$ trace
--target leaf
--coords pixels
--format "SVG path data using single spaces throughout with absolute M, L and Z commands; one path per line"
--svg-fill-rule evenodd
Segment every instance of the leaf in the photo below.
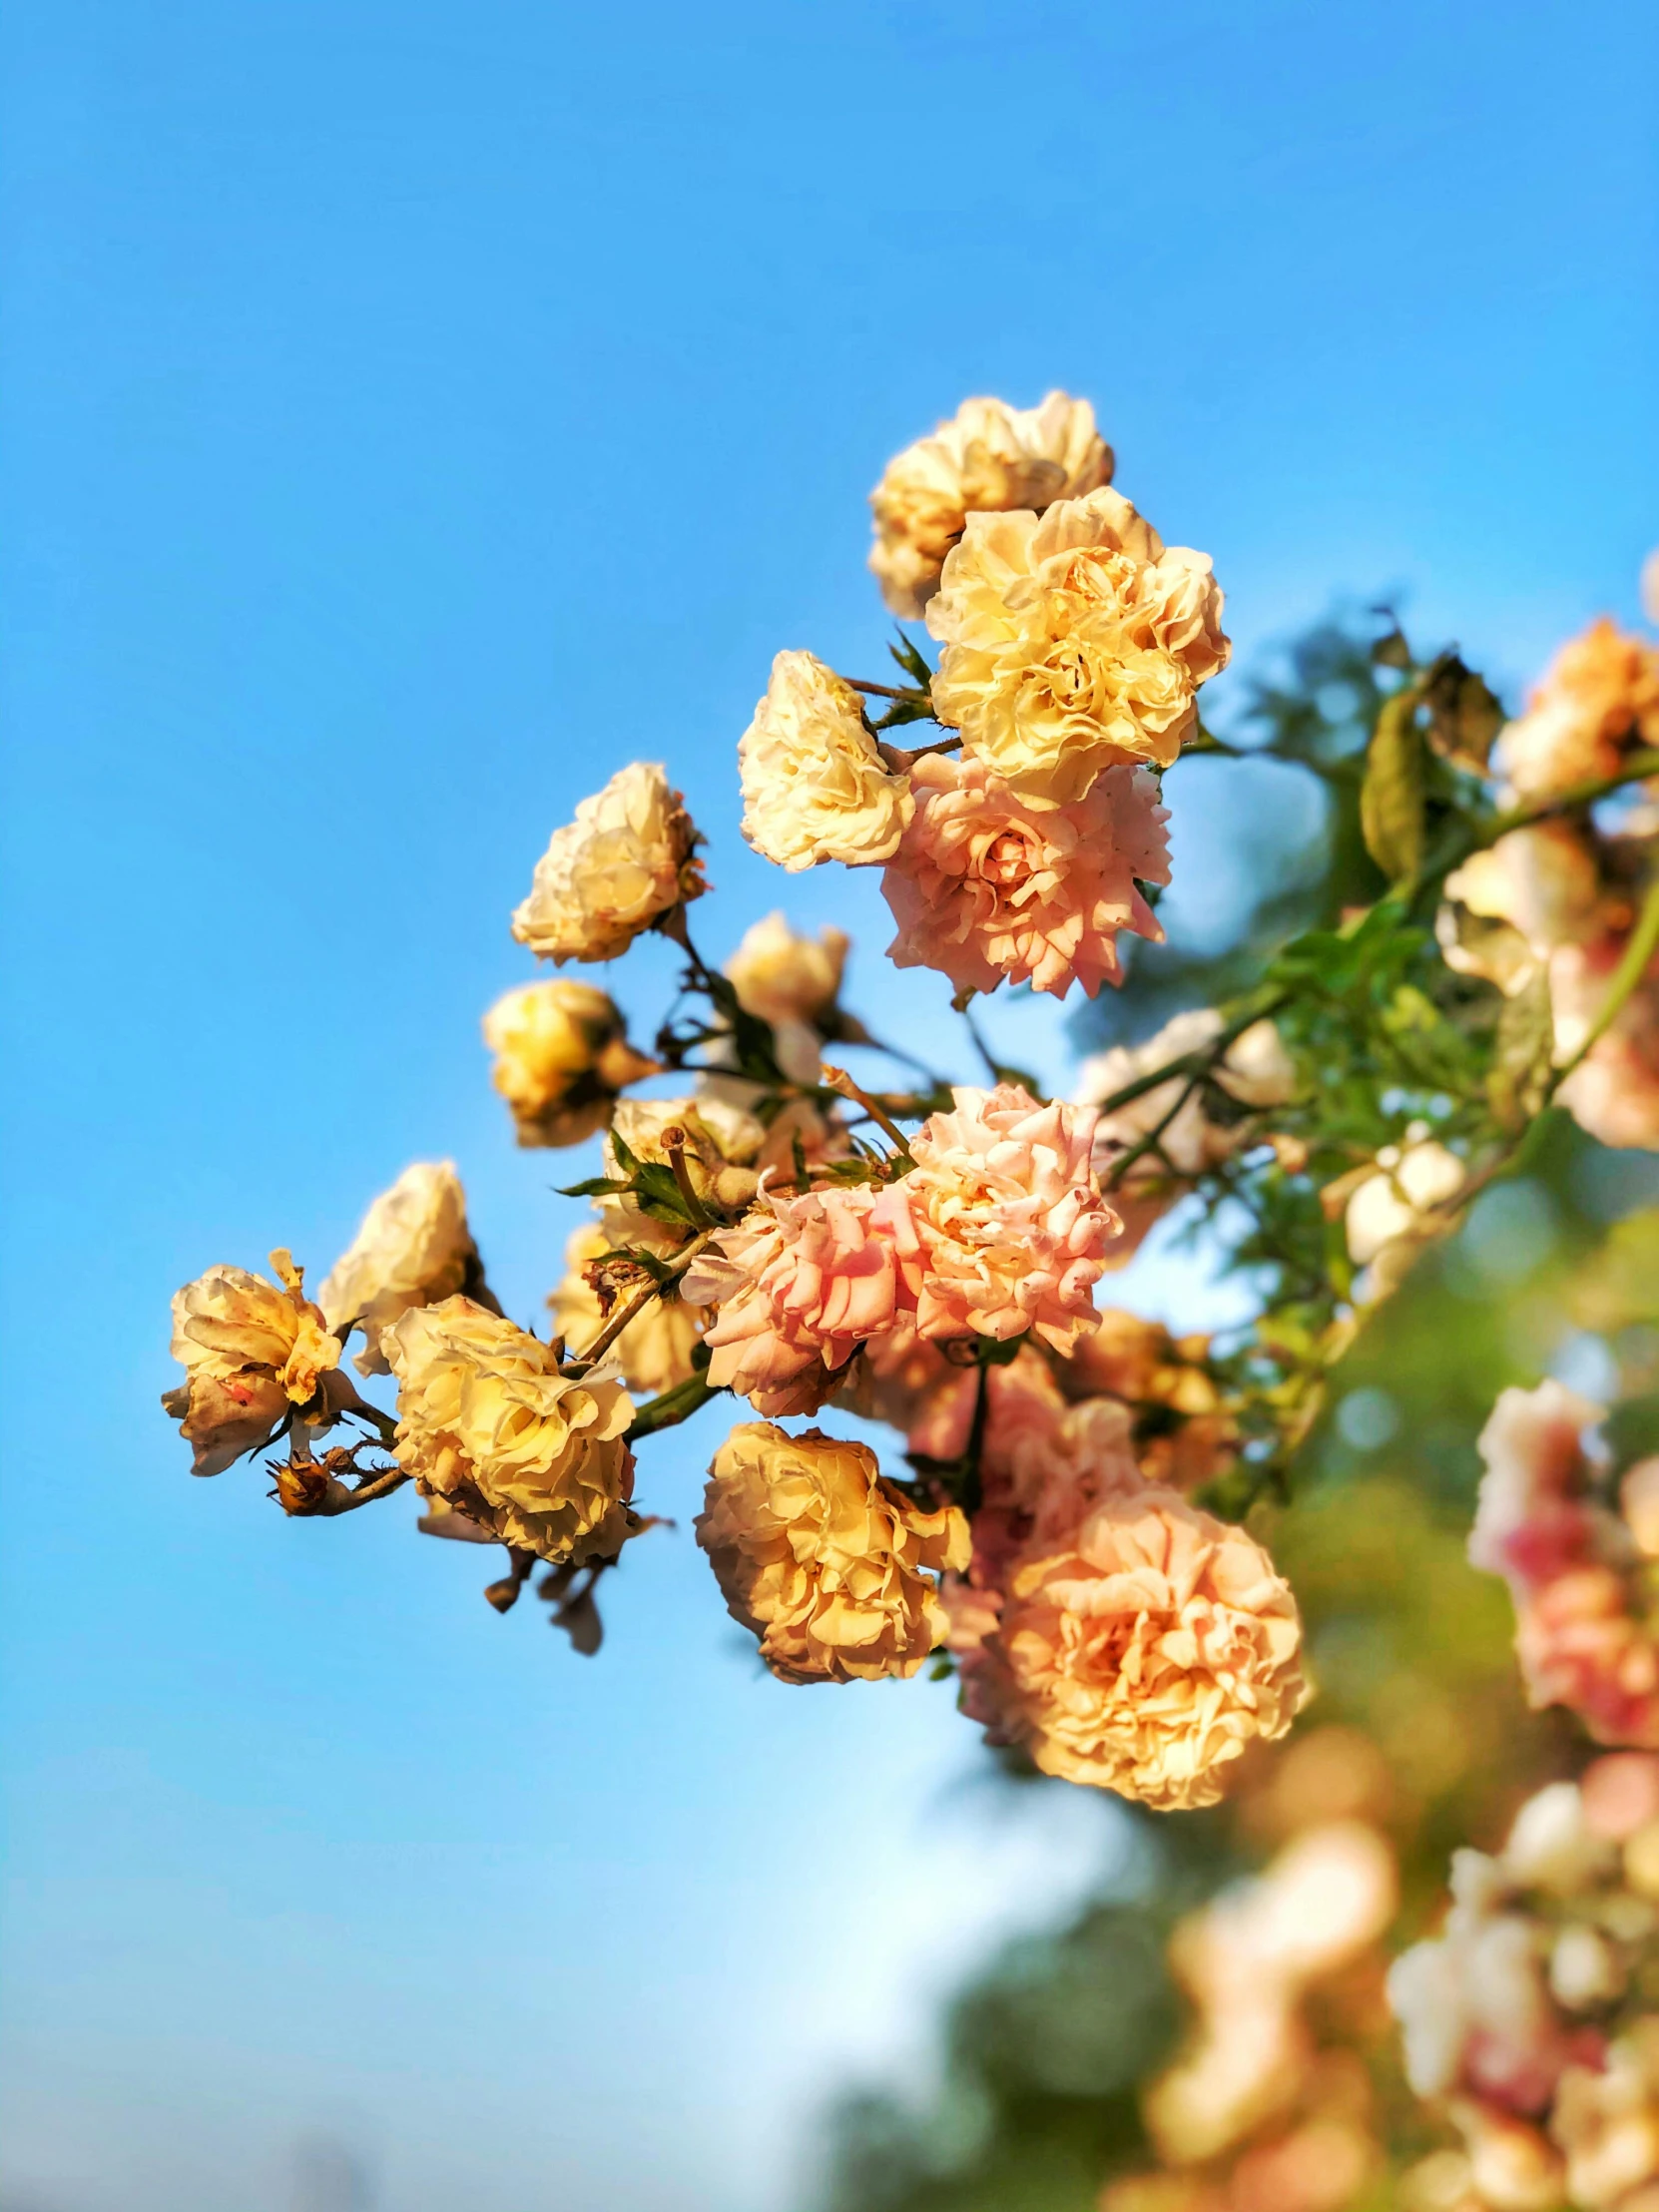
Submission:
M 1413 664 L 1409 646 L 1396 620 L 1392 628 L 1371 646 L 1371 659 L 1375 665 L 1406 670 Z M 1389 610 L 1377 610 L 1383 613 Z
M 1421 866 L 1424 837 L 1423 799 L 1423 740 L 1414 722 L 1419 699 L 1413 687 L 1384 702 L 1369 749 L 1361 801 L 1362 830 L 1368 852 L 1392 883 L 1413 880 Z
M 1614 1471 L 1621 1473 L 1636 1461 L 1659 1453 L 1659 1394 L 1650 1393 L 1623 1398 L 1612 1410 L 1605 1421 L 1603 1430 L 1612 1456 Z
M 889 644 L 887 650 L 902 671 L 906 674 L 924 691 L 929 690 L 933 671 L 913 642 L 900 628 L 897 645 Z
M 1505 719 L 1501 705 L 1479 674 L 1467 668 L 1453 651 L 1439 657 L 1428 674 L 1423 698 L 1429 714 L 1428 742 L 1441 757 L 1473 774 L 1484 774 L 1492 745 Z
M 1502 1127 L 1514 1130 L 1536 1115 L 1547 1101 L 1553 1068 L 1554 1024 L 1547 969 L 1540 963 L 1520 989 L 1504 1001 L 1495 1033 L 1493 1060 L 1487 1076 L 1487 1093 L 1494 1116 Z

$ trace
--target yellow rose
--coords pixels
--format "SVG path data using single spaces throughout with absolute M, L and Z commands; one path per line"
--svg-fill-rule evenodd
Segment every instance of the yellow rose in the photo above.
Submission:
M 693 853 L 697 835 L 680 794 L 670 786 L 662 766 L 636 762 L 616 773 L 602 791 L 579 804 L 574 822 L 556 830 L 535 871 L 531 892 L 513 913 L 512 934 L 539 956 L 553 960 L 605 961 L 624 952 L 636 936 L 706 888 Z
M 591 985 L 563 979 L 525 985 L 504 994 L 483 1017 L 484 1041 L 497 1057 L 491 1080 L 511 1107 L 520 1146 L 564 1147 L 577 1143 L 609 1123 L 621 1088 L 656 1069 L 626 1044 L 624 1017 L 608 994 Z
M 768 690 L 739 746 L 744 836 L 765 857 L 794 872 L 828 859 L 863 866 L 892 858 L 914 807 L 906 780 L 888 770 L 864 721 L 858 694 L 825 664 L 806 651 L 784 651 L 775 658 Z
M 1081 800 L 1106 768 L 1127 761 L 1169 766 L 1196 725 L 1196 688 L 1226 665 L 1231 646 L 1219 627 L 1223 601 L 1207 555 L 1166 545 L 1122 495 L 1104 488 L 1035 513 L 973 514 L 944 566 L 941 587 L 927 609 L 927 627 L 944 645 L 931 696 L 939 720 L 961 729 L 965 751 L 998 774 L 1029 806 L 1058 807 Z
M 877 540 L 868 560 L 889 610 L 903 618 L 918 618 L 938 583 L 941 566 L 972 512 L 1044 508 L 1055 500 L 1079 497 L 1110 481 L 1115 457 L 1097 431 L 1092 406 L 1055 390 L 1035 409 L 1015 409 L 994 398 L 969 398 L 950 419 L 894 457 L 870 497 Z
M 633 1455 L 625 1439 L 633 1408 L 622 1382 L 603 1373 L 578 1380 L 559 1375 L 551 1347 L 463 1297 L 409 1310 L 380 1340 L 399 1384 L 396 1456 L 424 1495 L 442 1498 L 504 1542 L 558 1564 L 614 1556 L 632 1531 Z
M 948 1633 L 948 1621 L 933 1575 L 964 1570 L 971 1550 L 966 1521 L 955 1506 L 924 1512 L 880 1477 L 873 1452 L 861 1444 L 833 1439 L 813 1428 L 796 1437 L 770 1422 L 736 1426 L 715 1457 L 697 1530 L 733 1616 L 757 1636 L 766 1665 L 783 1680 L 798 1683 L 913 1675 Z
M 353 1362 L 363 1376 L 389 1372 L 379 1348 L 380 1332 L 410 1307 L 434 1303 L 462 1289 L 479 1262 L 467 1224 L 464 1192 L 452 1162 L 412 1164 L 369 1208 L 353 1242 L 322 1283 L 317 1298 L 330 1331 L 354 1321 L 360 1323 L 365 1344 Z
M 302 1274 L 284 1249 L 270 1255 L 281 1289 L 255 1274 L 233 1267 L 216 1266 L 174 1295 L 171 1353 L 187 1372 L 186 1384 L 164 1394 L 163 1405 L 195 1448 L 193 1473 L 214 1475 L 263 1442 L 288 1409 L 309 1404 L 317 1395 L 322 1377 L 338 1365 L 340 1348 L 318 1308 L 303 1297 Z

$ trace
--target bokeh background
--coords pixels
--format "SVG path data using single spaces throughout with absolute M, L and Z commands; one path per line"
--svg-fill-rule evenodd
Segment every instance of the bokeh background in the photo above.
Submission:
M 711 839 L 700 939 L 719 955 L 768 907 L 856 931 L 850 1000 L 968 1073 L 933 983 L 881 969 L 884 913 L 868 877 L 779 877 L 740 842 L 734 745 L 782 645 L 879 676 L 885 627 L 864 562 L 864 494 L 887 455 L 975 391 L 1029 403 L 1054 383 L 1094 398 L 1127 491 L 1168 536 L 1214 552 L 1238 649 L 1212 712 L 1332 604 L 1390 597 L 1428 644 L 1456 639 L 1513 703 L 1557 639 L 1600 610 L 1629 618 L 1657 517 L 1659 19 L 1643 4 L 1189 5 L 1176 12 L 970 0 L 608 10 L 542 4 L 14 0 L 1 24 L 4 1021 L 4 2093 L 0 2197 L 8 2212 L 756 2211 L 874 2197 L 824 2116 L 857 2083 L 949 2117 L 951 2073 L 937 2008 L 1003 1942 L 1026 1961 L 1128 1864 L 1135 1839 L 1112 1803 L 999 1783 L 943 1684 L 798 1693 L 767 1681 L 724 1614 L 688 1529 L 719 1408 L 649 1451 L 645 1502 L 682 1524 L 637 1546 L 609 1598 L 604 1654 L 582 1662 L 531 1612 L 496 1618 L 469 1553 L 415 1539 L 402 1503 L 335 1525 L 282 1522 L 251 1470 L 196 1485 L 159 1409 L 173 1287 L 285 1242 L 320 1274 L 377 1190 L 414 1157 L 457 1160 L 493 1281 L 521 1320 L 538 1313 L 576 1209 L 553 1194 L 587 1159 L 514 1152 L 477 1037 L 480 1010 L 530 969 L 505 924 L 552 827 L 624 760 L 665 759 Z M 1559 1258 L 1575 1207 L 1602 1221 L 1635 1194 L 1559 1161 L 1555 1195 L 1479 1238 L 1412 1355 L 1453 1480 L 1477 1405 L 1451 1405 L 1476 1319 L 1488 1366 L 1575 1354 L 1492 1320 Z M 1176 796 L 1174 920 L 1199 944 L 1225 933 L 1306 801 L 1266 772 L 1243 811 L 1197 768 Z M 1416 1430 L 1377 1378 L 1331 1451 L 1338 1472 L 1410 1482 Z M 1137 1266 L 1124 1297 L 1186 1328 L 1226 1316 L 1238 1294 L 1166 1246 Z M 1009 1051 L 1063 1082 L 1077 1040 L 1029 1003 L 996 1015 Z M 649 1032 L 671 973 L 659 946 L 631 959 L 617 990 Z M 897 2122 L 857 2120 L 891 2178 Z

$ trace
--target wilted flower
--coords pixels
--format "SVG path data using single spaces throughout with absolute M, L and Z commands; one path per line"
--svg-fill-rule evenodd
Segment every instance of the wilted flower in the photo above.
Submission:
M 706 1338 L 711 1354 L 709 1381 L 713 1387 L 730 1387 L 770 1415 L 817 1410 L 859 1345 L 892 1329 L 898 1310 L 899 1280 L 886 1220 L 893 1210 L 892 1196 L 865 1185 L 815 1190 L 788 1197 L 765 1193 L 759 1206 L 724 1232 L 689 1267 L 683 1285 L 686 1296 L 717 1311 Z
M 485 1014 L 482 1027 L 486 1045 L 497 1056 L 491 1079 L 511 1108 L 520 1146 L 573 1146 L 609 1123 L 620 1089 L 654 1071 L 655 1065 L 626 1044 L 624 1017 L 607 993 L 589 984 L 563 979 L 532 983 L 506 992 Z
M 540 956 L 554 960 L 604 961 L 621 954 L 639 934 L 706 888 L 694 856 L 696 833 L 680 793 L 671 787 L 662 765 L 634 763 L 617 772 L 601 792 L 579 803 L 573 823 L 556 830 L 535 871 L 531 892 L 514 912 L 513 936 Z
M 1498 742 L 1497 763 L 1516 797 L 1525 800 L 1546 798 L 1584 782 L 1602 780 L 1617 775 L 1626 748 L 1659 745 L 1659 649 L 1621 631 L 1604 616 L 1560 649 L 1528 704 L 1526 714 L 1508 726 Z
M 947 1624 L 932 1574 L 965 1565 L 969 1547 L 966 1521 L 953 1505 L 925 1513 L 880 1477 L 874 1455 L 865 1446 L 809 1430 L 798 1437 L 766 1422 L 735 1427 L 715 1458 L 697 1531 L 734 1617 L 756 1635 L 768 1667 L 786 1682 L 839 1681 L 913 1675 L 945 1635 Z
M 763 856 L 794 872 L 829 859 L 852 865 L 871 864 L 890 859 L 910 819 L 912 802 L 906 779 L 889 771 L 864 721 L 858 693 L 810 652 L 786 651 L 776 655 L 767 693 L 739 745 L 744 836 Z
M 1063 998 L 1076 980 L 1090 997 L 1122 973 L 1116 935 L 1123 929 L 1159 942 L 1164 935 L 1138 884 L 1169 881 L 1168 847 L 1156 779 L 1144 770 L 1123 766 L 1107 769 L 1076 804 L 1040 810 L 1030 807 L 980 762 L 933 755 L 917 761 L 910 774 L 916 809 L 899 849 L 883 873 L 883 893 L 899 927 L 888 953 L 896 966 L 932 966 L 959 988 L 989 990 L 1008 979 Z
M 750 1203 L 758 1189 L 758 1166 L 768 1141 L 768 1130 L 757 1116 L 708 1087 L 697 1095 L 673 1099 L 632 1099 L 618 1105 L 604 1149 L 606 1174 L 614 1180 L 628 1180 L 619 1146 L 637 1161 L 669 1167 L 671 1146 L 679 1150 L 686 1175 L 700 1204 L 728 1216 Z
M 964 747 L 1033 806 L 1062 806 L 1081 800 L 1105 769 L 1123 762 L 1172 763 L 1196 724 L 1196 687 L 1227 664 L 1229 645 L 1220 628 L 1222 601 L 1207 555 L 1168 547 L 1120 493 L 1106 488 L 1050 507 L 1040 518 L 1030 512 L 970 515 L 927 611 L 927 627 L 945 646 L 930 691 L 937 718 L 961 729 Z
M 1091 1110 L 1056 1102 L 1041 1106 L 1020 1085 L 1002 1083 L 990 1091 L 955 1086 L 952 1111 L 931 1115 L 909 1144 L 915 1167 L 883 1192 L 883 1222 L 892 1238 L 905 1295 L 921 1336 L 942 1339 L 983 1334 L 1004 1340 L 1030 1331 L 1055 1349 L 1066 1350 L 1092 1320 L 1092 1293 L 1121 1224 L 1096 1187 L 1089 1163 L 1095 1116 Z
M 331 1332 L 353 1322 L 360 1324 L 365 1344 L 353 1363 L 363 1376 L 389 1372 L 378 1343 L 381 1331 L 411 1307 L 435 1303 L 462 1289 L 479 1264 L 467 1223 L 464 1192 L 452 1162 L 411 1164 L 370 1206 L 353 1241 L 320 1286 L 317 1300 Z
M 654 1397 L 690 1378 L 694 1371 L 692 1355 L 709 1316 L 706 1310 L 686 1301 L 672 1290 L 652 1299 L 614 1341 L 611 1352 L 630 1389 L 646 1397 Z M 566 1274 L 549 1299 L 555 1333 L 578 1355 L 598 1337 L 608 1317 L 589 1273 L 594 1263 L 614 1248 L 604 1228 L 593 1224 L 578 1227 L 566 1244 Z M 618 1287 L 615 1296 L 628 1296 L 629 1292 Z M 640 1270 L 639 1284 L 650 1279 Z
M 1021 410 L 989 397 L 965 400 L 955 416 L 890 460 L 871 498 L 877 540 L 868 560 L 889 610 L 902 618 L 918 617 L 938 583 L 941 566 L 971 513 L 1025 508 L 1040 510 L 1056 500 L 1079 497 L 1112 479 L 1113 452 L 1098 435 L 1091 405 L 1052 390 L 1038 407 Z
M 187 1383 L 164 1394 L 163 1406 L 195 1448 L 193 1473 L 214 1475 L 263 1442 L 288 1409 L 308 1404 L 316 1395 L 323 1376 L 338 1365 L 340 1347 L 318 1308 L 303 1296 L 302 1272 L 283 1248 L 269 1256 L 282 1288 L 242 1269 L 218 1265 L 179 1291 L 173 1300 L 172 1357 L 187 1370 Z
M 559 1375 L 551 1347 L 463 1297 L 407 1312 L 381 1339 L 398 1383 L 397 1458 L 424 1494 L 442 1496 L 504 1541 L 555 1563 L 614 1556 L 632 1530 L 633 1455 L 625 1439 L 633 1408 L 621 1382 L 601 1373 L 577 1380 Z
M 1283 1736 L 1307 1694 L 1300 1667 L 1301 1626 L 1292 1592 L 1263 1549 L 1241 1529 L 1221 1522 L 1165 1488 L 1152 1487 L 1096 1507 L 1070 1545 L 1026 1559 L 1015 1572 L 983 1686 L 985 1705 L 995 1712 L 993 1739 L 1023 1744 L 1040 1770 L 1169 1810 L 1213 1803 L 1223 1792 L 1222 1769 L 1252 1741 Z

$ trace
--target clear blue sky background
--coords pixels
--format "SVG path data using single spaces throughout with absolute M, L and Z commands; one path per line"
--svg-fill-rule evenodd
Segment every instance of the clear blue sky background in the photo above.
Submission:
M 711 1436 L 693 1429 L 648 1455 L 646 1501 L 683 1521 L 630 1555 L 599 1662 L 577 1662 L 529 1609 L 503 1623 L 478 1598 L 478 1555 L 416 1539 L 401 1503 L 335 1526 L 284 1525 L 250 1471 L 196 1485 L 162 1416 L 169 1293 L 214 1260 L 258 1266 L 275 1242 L 325 1268 L 371 1195 L 413 1157 L 457 1158 L 495 1281 L 527 1318 L 557 1269 L 567 1160 L 514 1152 L 484 1075 L 478 1012 L 528 969 L 505 924 L 550 829 L 629 757 L 667 759 L 709 833 L 720 895 L 698 917 L 719 952 L 766 906 L 857 927 L 864 1003 L 922 1036 L 942 1035 L 930 984 L 880 976 L 881 915 L 868 879 L 775 877 L 739 843 L 733 745 L 781 645 L 878 674 L 884 625 L 863 562 L 864 493 L 886 455 L 972 391 L 1089 393 L 1120 453 L 1119 482 L 1170 536 L 1215 553 L 1243 663 L 1338 595 L 1402 586 L 1425 637 L 1455 636 L 1514 692 L 1560 636 L 1598 609 L 1633 615 L 1637 564 L 1659 533 L 1654 458 L 1659 18 L 1648 5 L 1026 4 L 638 5 L 12 0 L 3 27 L 5 1138 L 6 2204 L 12 2212 L 263 2212 L 373 2201 L 393 2212 L 776 2212 L 806 2181 L 812 2105 L 849 2071 L 904 2062 L 935 1991 L 990 1927 L 1043 1919 L 1110 1836 L 1106 1809 L 1043 1793 L 1000 1822 L 962 1795 L 978 1754 L 942 1689 L 786 1692 L 746 1661 L 686 1529 Z M 1189 881 L 1226 870 L 1225 828 L 1189 802 L 1176 822 Z M 667 970 L 653 953 L 619 979 L 648 1029 Z M 315 2135 L 359 2161 L 363 2187 L 295 2163 Z

